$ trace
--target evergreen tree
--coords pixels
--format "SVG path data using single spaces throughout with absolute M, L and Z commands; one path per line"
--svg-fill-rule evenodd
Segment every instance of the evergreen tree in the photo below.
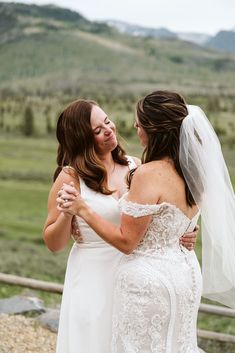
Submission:
M 27 106 L 26 108 L 23 116 L 22 131 L 25 136 L 31 136 L 35 134 L 34 116 L 33 111 L 31 108 L 32 107 Z
M 51 134 L 53 131 L 53 129 L 50 117 L 48 116 L 46 116 L 46 129 L 48 134 Z

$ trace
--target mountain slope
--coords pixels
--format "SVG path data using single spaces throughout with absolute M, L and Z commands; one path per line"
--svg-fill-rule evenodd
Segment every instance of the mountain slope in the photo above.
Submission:
M 69 10 L 48 6 L 9 4 L 0 3 L 0 10 L 0 93 L 9 94 L 25 93 L 30 94 L 55 94 L 62 92 L 77 94 L 84 94 L 95 92 L 111 94 L 124 94 L 129 91 L 134 94 L 148 90 L 158 88 L 179 89 L 185 92 L 231 92 L 235 90 L 234 84 L 235 74 L 235 56 L 230 56 L 173 38 L 145 38 L 121 34 L 104 24 L 89 21 L 80 15 Z
M 220 31 L 217 35 L 205 43 L 206 46 L 217 49 L 222 50 L 227 52 L 231 52 L 235 53 L 235 31 Z
M 89 21 L 77 12 L 51 5 L 42 6 L 21 4 L 19 3 L 0 3 L 0 42 L 6 41 L 10 38 L 16 38 L 26 33 L 39 32 L 47 30 L 59 30 L 63 28 L 74 28 L 95 33 L 109 32 L 112 31 L 109 26 L 96 22 Z
M 124 33 L 135 36 L 149 37 L 149 36 L 157 38 L 176 38 L 177 36 L 175 33 L 165 28 L 155 28 L 145 27 L 137 25 L 133 25 L 125 22 L 113 20 L 109 20 L 104 23 L 107 23 L 110 27 L 115 27 L 119 32 Z
M 217 35 L 213 36 L 204 33 L 172 32 L 165 28 L 152 28 L 134 25 L 124 22 L 112 20 L 105 21 L 109 26 L 116 28 L 120 33 L 125 33 L 133 36 L 137 36 L 159 38 L 177 38 L 181 40 L 186 41 L 210 48 L 214 48 L 215 49 L 233 53 L 235 52 L 235 30 L 227 31 L 220 31 Z
M 181 33 L 177 33 L 177 37 L 180 39 L 194 43 L 199 45 L 203 45 L 212 38 L 210 37 L 212 36 L 202 33 L 197 33 L 179 32 Z

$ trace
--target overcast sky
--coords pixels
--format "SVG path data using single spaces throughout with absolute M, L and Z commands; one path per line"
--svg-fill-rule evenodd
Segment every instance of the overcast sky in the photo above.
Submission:
M 235 0 L 80 0 L 76 1 L 70 0 L 22 0 L 13 2 L 33 3 L 39 5 L 51 3 L 78 11 L 90 20 L 100 20 L 113 19 L 155 28 L 161 27 L 165 27 L 173 31 L 180 32 L 195 32 L 211 34 L 215 34 L 222 29 L 228 30 L 235 29 Z

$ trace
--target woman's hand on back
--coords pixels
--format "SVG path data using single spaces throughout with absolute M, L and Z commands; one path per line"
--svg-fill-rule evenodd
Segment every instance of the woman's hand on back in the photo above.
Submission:
M 180 244 L 182 245 L 189 250 L 193 250 L 195 248 L 197 236 L 198 236 L 199 229 L 199 225 L 196 225 L 196 226 L 193 232 L 187 233 L 186 233 L 182 236 L 181 236 L 180 240 Z

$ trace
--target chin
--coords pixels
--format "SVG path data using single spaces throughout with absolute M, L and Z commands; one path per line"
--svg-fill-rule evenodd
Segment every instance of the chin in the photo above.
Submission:
M 112 151 L 116 148 L 118 144 L 117 140 L 113 141 L 113 142 L 111 146 L 112 149 L 110 150 Z
M 146 145 L 147 145 L 143 139 L 139 139 L 140 144 L 142 147 L 146 147 Z
M 116 139 L 112 139 L 112 140 L 105 144 L 105 147 L 104 145 L 103 150 L 107 152 L 111 152 L 117 147 L 118 143 Z

